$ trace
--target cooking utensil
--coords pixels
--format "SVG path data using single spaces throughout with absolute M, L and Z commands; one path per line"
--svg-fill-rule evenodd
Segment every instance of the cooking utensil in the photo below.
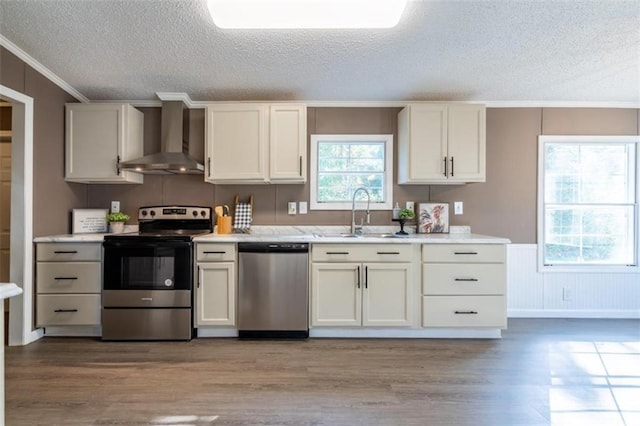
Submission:
M 221 206 L 215 206 L 214 209 L 215 214 L 219 217 L 223 216 L 223 207 Z
M 229 216 L 229 207 L 228 205 L 224 205 L 223 208 L 223 216 Z

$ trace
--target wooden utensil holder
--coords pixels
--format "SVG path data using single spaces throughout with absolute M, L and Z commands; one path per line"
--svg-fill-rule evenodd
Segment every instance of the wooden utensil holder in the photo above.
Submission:
M 217 233 L 220 234 L 231 234 L 232 232 L 232 216 L 218 216 L 217 221 Z

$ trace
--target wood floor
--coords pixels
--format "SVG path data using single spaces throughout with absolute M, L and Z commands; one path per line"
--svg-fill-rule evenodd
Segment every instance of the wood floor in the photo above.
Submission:
M 540 425 L 555 424 L 578 425 L 640 425 L 640 320 L 536 320 L 512 319 L 501 340 L 354 340 L 315 339 L 304 341 L 241 341 L 234 339 L 197 339 L 190 342 L 106 342 L 85 338 L 46 338 L 25 347 L 6 347 L 6 426 L 31 425 L 214 425 Z

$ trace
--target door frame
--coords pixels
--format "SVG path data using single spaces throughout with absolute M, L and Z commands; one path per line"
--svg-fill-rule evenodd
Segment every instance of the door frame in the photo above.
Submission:
M 9 316 L 9 346 L 15 346 L 26 345 L 44 336 L 44 329 L 33 329 L 34 319 L 34 286 L 33 213 L 33 136 L 34 104 L 32 98 L 0 84 L 0 97 L 12 103 L 12 154 L 11 197 L 10 280 L 23 290 L 22 294 L 10 299 Z

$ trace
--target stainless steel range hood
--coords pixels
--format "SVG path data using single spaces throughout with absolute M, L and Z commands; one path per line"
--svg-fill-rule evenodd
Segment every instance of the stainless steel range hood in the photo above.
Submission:
M 188 110 L 184 108 L 184 103 L 180 101 L 163 101 L 161 115 L 161 152 L 122 162 L 117 165 L 122 169 L 147 174 L 203 174 L 205 166 L 188 155 L 189 134 L 188 129 Z

